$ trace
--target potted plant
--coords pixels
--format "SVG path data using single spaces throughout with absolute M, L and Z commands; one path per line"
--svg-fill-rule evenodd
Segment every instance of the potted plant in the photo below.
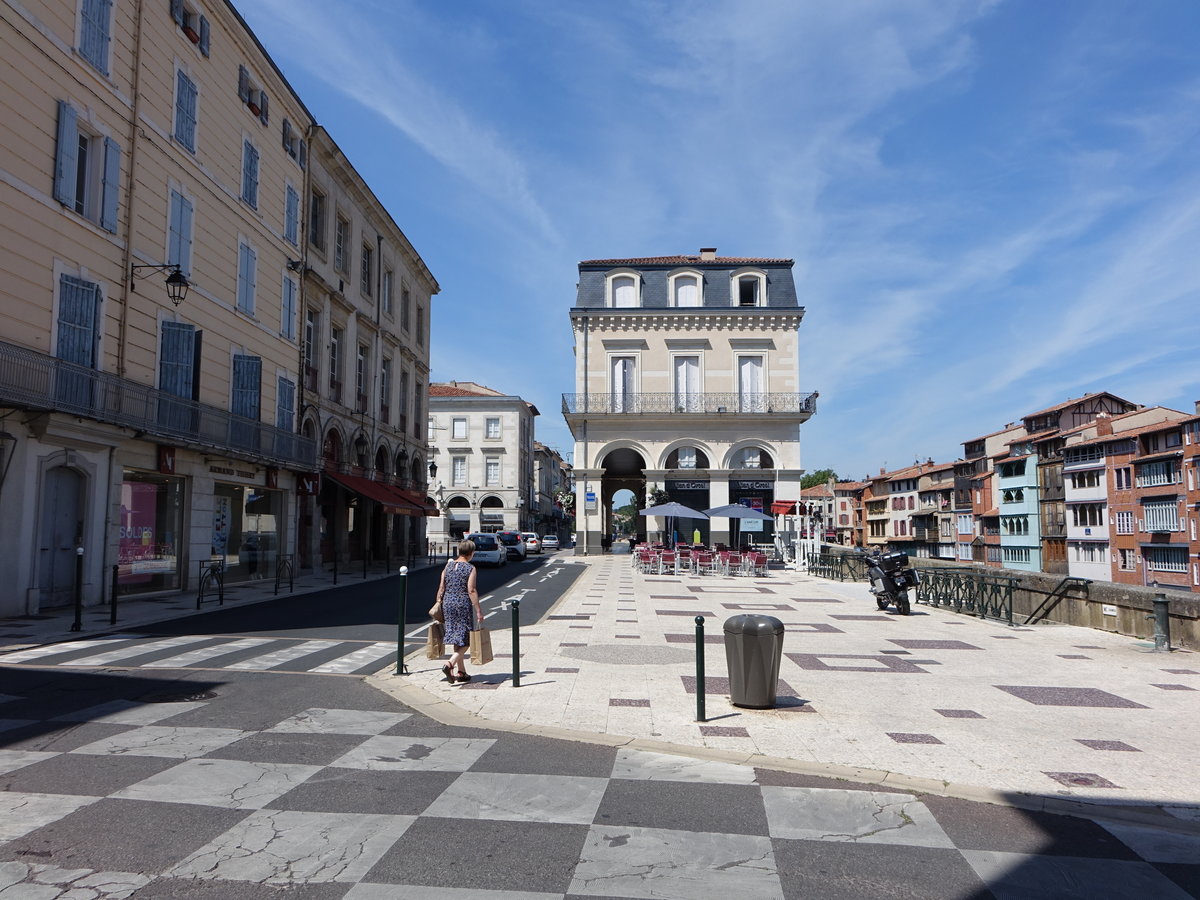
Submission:
M 254 115 L 258 116 L 261 114 L 261 110 L 258 104 L 251 99 L 248 103 L 249 108 Z
M 198 44 L 200 40 L 200 35 L 196 30 L 189 25 L 186 25 L 182 28 L 185 34 L 193 44 Z

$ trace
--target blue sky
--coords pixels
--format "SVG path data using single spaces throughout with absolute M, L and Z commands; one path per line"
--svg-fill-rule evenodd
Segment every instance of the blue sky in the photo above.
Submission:
M 969 2 L 965 0 L 690 0 L 686 2 L 533 0 L 234 0 L 272 56 L 408 235 L 443 287 L 433 310 L 433 378 L 474 380 L 533 401 L 541 411 L 537 438 L 569 454 L 573 445 L 560 413 L 560 394 L 574 390 L 570 309 L 580 259 L 689 253 L 715 245 L 723 255 L 795 258 L 796 289 L 807 312 L 801 331 L 801 389 L 820 391 L 818 414 L 801 429 L 805 468 L 835 468 L 843 477 L 961 454 L 961 443 L 1066 398 L 1106 389 L 1135 402 L 1191 410 L 1200 390 L 1200 6 L 1187 0 Z

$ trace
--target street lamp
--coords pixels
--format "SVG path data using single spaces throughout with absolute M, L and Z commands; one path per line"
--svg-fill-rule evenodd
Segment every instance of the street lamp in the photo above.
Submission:
M 165 263 L 167 264 L 139 264 L 131 266 L 130 289 L 136 291 L 135 280 L 139 269 L 171 270 L 164 282 L 167 289 L 168 296 L 174 306 L 178 307 L 186 297 L 190 284 L 178 264 Z
M 438 468 L 436 462 L 431 460 L 429 464 L 428 469 L 429 475 L 431 479 L 435 479 L 437 472 Z

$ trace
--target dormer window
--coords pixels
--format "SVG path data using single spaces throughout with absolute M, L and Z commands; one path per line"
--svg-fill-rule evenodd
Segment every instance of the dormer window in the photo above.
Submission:
M 702 305 L 702 283 L 701 276 L 694 272 L 681 272 L 669 275 L 670 298 L 671 305 L 677 307 L 698 307 Z
M 615 308 L 624 307 L 631 308 L 640 306 L 640 278 L 633 273 L 615 273 L 608 278 L 608 305 Z
M 731 275 L 731 305 L 739 307 L 757 307 L 766 305 L 766 274 L 757 270 L 741 270 Z

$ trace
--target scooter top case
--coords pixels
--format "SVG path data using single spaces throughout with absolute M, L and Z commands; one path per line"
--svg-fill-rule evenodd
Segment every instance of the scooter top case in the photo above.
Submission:
M 878 563 L 883 572 L 892 573 L 907 567 L 909 563 L 909 559 L 907 553 L 900 551 L 894 551 L 881 555 L 878 559 Z

